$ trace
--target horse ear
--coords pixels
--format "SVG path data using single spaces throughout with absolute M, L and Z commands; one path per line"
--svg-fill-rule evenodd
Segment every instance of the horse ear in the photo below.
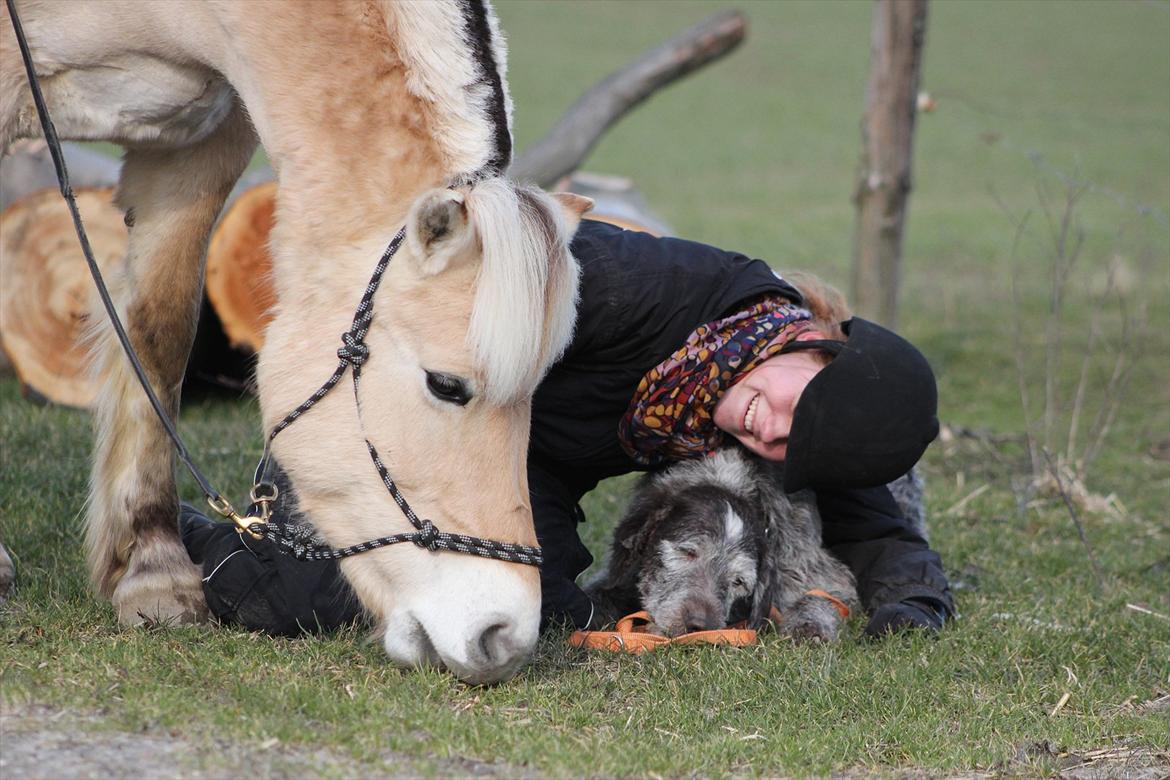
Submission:
M 422 195 L 412 207 L 407 220 L 407 242 L 421 271 L 426 275 L 434 275 L 442 272 L 467 244 L 472 232 L 469 228 L 463 194 L 449 189 L 436 189 Z
M 570 192 L 557 192 L 549 194 L 561 205 L 569 231 L 570 235 L 575 231 L 583 215 L 592 209 L 594 205 L 593 199 Z

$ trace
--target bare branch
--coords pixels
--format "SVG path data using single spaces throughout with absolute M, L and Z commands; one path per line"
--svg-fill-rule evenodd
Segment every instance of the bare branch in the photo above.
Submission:
M 656 91 L 729 53 L 741 43 L 746 34 L 747 20 L 738 10 L 727 10 L 711 16 L 602 80 L 577 101 L 545 137 L 523 151 L 513 163 L 508 173 L 513 178 L 531 181 L 546 187 L 577 168 L 588 155 L 608 128 Z
M 1050 307 L 1047 326 L 1044 426 L 1043 431 L 1044 447 L 1053 447 L 1052 439 L 1060 406 L 1059 377 L 1063 348 L 1063 320 L 1066 292 L 1071 273 L 1084 244 L 1084 232 L 1076 225 L 1073 217 L 1077 203 L 1085 191 L 1084 186 L 1068 186 L 1057 233 L 1054 237 L 1055 245 L 1050 292 Z M 1045 211 L 1051 221 L 1051 216 L 1046 206 Z
M 1012 308 L 1015 362 L 1017 370 L 1017 379 L 1023 414 L 1027 448 L 1034 475 L 1040 472 L 1035 433 L 1035 422 L 1032 418 L 1030 396 L 1027 379 L 1027 363 L 1023 341 L 1024 326 L 1021 318 L 1022 304 L 1020 297 L 1020 275 L 1022 264 L 1019 257 L 1019 245 L 1024 235 L 1032 212 L 1028 212 L 1017 222 L 1011 249 L 1011 256 L 1013 261 L 1012 292 Z
M 1080 460 L 1078 468 L 1083 473 L 1097 456 L 1102 445 L 1112 426 L 1121 407 L 1123 397 L 1137 360 L 1132 359 L 1136 343 L 1140 344 L 1147 325 L 1144 308 L 1131 318 L 1126 311 L 1124 298 L 1119 298 L 1119 306 L 1123 309 L 1122 339 L 1117 349 L 1117 354 L 1112 373 L 1105 389 L 1105 398 L 1091 429 L 1090 442 Z
M 1106 286 L 1103 292 L 1093 303 L 1087 343 L 1082 360 L 1080 373 L 1071 412 L 1065 452 L 1065 461 L 1071 464 L 1076 463 L 1077 478 L 1083 481 L 1084 473 L 1076 458 L 1076 446 L 1079 432 L 1080 418 L 1089 381 L 1089 374 L 1098 339 L 1101 333 L 1101 320 L 1104 304 L 1114 287 L 1116 279 L 1116 264 L 1111 264 L 1107 274 Z

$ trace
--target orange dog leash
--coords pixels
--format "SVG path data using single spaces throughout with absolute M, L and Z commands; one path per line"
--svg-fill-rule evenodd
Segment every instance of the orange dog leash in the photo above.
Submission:
M 568 641 L 571 646 L 591 650 L 602 650 L 639 654 L 663 646 L 700 644 L 723 645 L 740 647 L 755 644 L 758 640 L 758 631 L 744 627 L 740 624 L 725 629 L 707 630 L 687 633 L 674 637 L 669 637 L 651 633 L 643 629 L 650 623 L 650 615 L 643 610 L 619 619 L 613 631 L 576 630 L 570 636 Z M 823 590 L 815 589 L 806 592 L 807 595 L 823 598 L 830 601 L 844 619 L 850 615 L 850 609 L 842 600 Z M 774 606 L 768 619 L 778 625 L 784 619 Z

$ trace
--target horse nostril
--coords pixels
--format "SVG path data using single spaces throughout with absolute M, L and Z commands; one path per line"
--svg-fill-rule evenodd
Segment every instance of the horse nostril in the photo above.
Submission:
M 504 621 L 491 624 L 480 634 L 479 643 L 479 648 L 485 659 L 491 662 L 497 662 L 511 655 L 512 643 L 509 634 L 510 623 Z

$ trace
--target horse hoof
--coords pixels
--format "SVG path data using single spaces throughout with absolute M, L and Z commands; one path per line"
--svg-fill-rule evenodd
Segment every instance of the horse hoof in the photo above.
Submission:
M 170 539 L 149 544 L 142 544 L 133 551 L 126 573 L 115 588 L 111 599 L 120 623 L 127 626 L 178 625 L 208 621 L 208 611 L 202 589 L 200 569 L 190 561 L 185 549 L 179 541 Z
M 15 580 L 15 568 L 12 560 L 4 546 L 0 543 L 0 603 L 4 602 L 10 593 Z

